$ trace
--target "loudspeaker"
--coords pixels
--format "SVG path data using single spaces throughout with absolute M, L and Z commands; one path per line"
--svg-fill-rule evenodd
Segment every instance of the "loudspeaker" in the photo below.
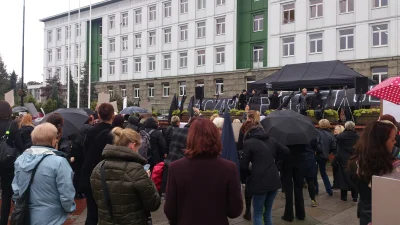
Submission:
M 195 87 L 195 98 L 198 99 L 204 99 L 204 86 L 199 86 Z
M 355 94 L 366 94 L 368 91 L 368 78 L 366 77 L 355 77 L 355 82 L 354 80 L 355 86 Z

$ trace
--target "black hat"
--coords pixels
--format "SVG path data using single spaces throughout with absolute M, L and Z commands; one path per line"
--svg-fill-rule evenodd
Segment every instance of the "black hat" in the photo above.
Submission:
M 246 92 L 245 88 L 244 90 L 243 88 L 242 92 Z

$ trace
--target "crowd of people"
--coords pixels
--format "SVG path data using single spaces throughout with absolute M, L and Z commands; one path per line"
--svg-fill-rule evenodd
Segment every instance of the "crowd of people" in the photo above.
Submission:
M 317 197 L 320 192 L 317 176 L 319 170 L 327 194 L 332 197 L 334 189 L 340 189 L 340 199 L 346 201 L 350 190 L 353 202 L 358 202 L 358 215 L 361 225 L 367 225 L 372 221 L 371 204 L 371 176 L 389 174 L 400 165 L 398 159 L 400 140 L 398 123 L 391 115 L 382 115 L 378 121 L 369 123 L 359 137 L 353 121 L 347 121 L 344 126 L 337 125 L 332 132 L 330 122 L 325 119 L 320 119 L 317 135 L 308 145 L 283 145 L 267 133 L 260 122 L 260 112 L 246 109 L 246 117 L 239 132 L 236 148 L 240 164 L 219 157 L 222 151 L 221 137 L 224 133 L 224 118 L 214 114 L 211 118 L 204 118 L 198 109 L 194 109 L 195 114 L 185 126 L 181 128 L 180 118 L 173 115 L 169 128 L 161 129 L 157 119 L 150 116 L 139 117 L 134 115 L 124 117 L 115 115 L 113 105 L 102 103 L 76 134 L 63 137 L 64 118 L 56 112 L 46 117 L 46 121 L 35 127 L 32 123 L 32 118 L 28 113 L 17 120 L 12 120 L 10 104 L 0 100 L 0 134 L 2 138 L 0 148 L 0 171 L 2 198 L 0 225 L 7 225 L 12 202 L 17 204 L 27 190 L 30 194 L 29 203 L 30 224 L 63 224 L 70 213 L 76 209 L 74 199 L 86 198 L 87 208 L 86 225 L 151 224 L 151 212 L 157 211 L 164 200 L 164 213 L 172 225 L 202 224 L 229 225 L 228 218 L 236 218 L 242 215 L 247 220 L 252 220 L 254 225 L 272 225 L 272 208 L 275 198 L 280 190 L 285 193 L 285 209 L 281 219 L 287 221 L 306 219 L 303 189 L 306 185 L 312 207 L 318 207 Z M 332 157 L 333 185 L 327 174 L 327 165 Z M 15 154 L 4 156 L 3 152 L 5 145 L 15 150 Z M 244 187 L 244 202 L 242 198 L 242 187 Z

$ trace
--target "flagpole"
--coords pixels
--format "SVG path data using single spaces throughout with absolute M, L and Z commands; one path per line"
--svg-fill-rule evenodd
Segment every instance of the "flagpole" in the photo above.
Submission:
M 79 39 L 78 47 L 79 45 L 78 62 L 78 73 L 77 90 L 77 108 L 80 108 L 80 87 L 81 71 L 81 67 L 80 63 L 81 59 L 80 54 L 81 56 L 81 19 L 81 15 L 80 10 L 81 12 L 80 0 L 79 1 L 79 8 L 78 17 L 79 35 Z
M 22 45 L 22 61 L 21 78 L 21 91 L 24 91 L 24 45 L 25 27 L 25 0 L 23 0 L 23 28 Z M 24 102 L 24 97 L 21 93 L 21 106 L 23 106 L 24 105 L 23 100 Z
M 92 45 L 91 39 L 92 33 L 92 7 L 91 0 L 90 1 L 90 8 L 89 25 L 89 41 L 88 39 L 89 45 L 89 62 L 88 69 L 89 67 L 88 80 L 88 108 L 90 108 L 91 104 L 91 100 L 90 102 L 91 96 L 91 59 L 92 53 L 91 49 Z
M 68 36 L 68 49 L 67 53 L 68 57 L 68 63 L 67 80 L 67 108 L 71 107 L 70 106 L 70 66 L 71 54 L 70 56 L 71 48 L 70 44 L 71 36 L 69 35 L 70 33 L 70 0 L 69 0 L 69 4 L 68 19 L 68 23 L 66 33 L 67 38 Z

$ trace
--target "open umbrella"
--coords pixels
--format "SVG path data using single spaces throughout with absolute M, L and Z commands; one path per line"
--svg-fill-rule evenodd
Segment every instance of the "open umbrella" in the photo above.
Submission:
M 135 106 L 130 106 L 132 107 L 128 107 L 124 109 L 119 113 L 121 114 L 125 114 L 123 115 L 127 114 L 131 115 L 135 113 L 148 113 L 148 110 L 147 109 Z
M 20 106 L 16 106 L 18 107 L 14 107 L 12 110 L 12 113 L 27 112 L 29 111 L 28 108 Z
M 222 130 L 222 137 L 221 135 L 222 143 L 222 153 L 220 157 L 229 160 L 233 162 L 237 165 L 239 175 L 240 173 L 240 169 L 238 155 L 235 139 L 232 126 L 230 114 L 227 110 L 224 115 L 224 122 Z
M 180 111 L 183 111 L 184 104 L 186 100 L 187 96 L 185 95 L 184 95 L 181 100 L 181 102 L 179 108 Z
M 53 112 L 46 115 L 40 122 L 41 123 L 46 122 L 48 117 L 53 114 L 55 113 L 59 113 L 64 120 L 63 130 L 62 135 L 63 137 L 67 137 L 78 132 L 88 119 L 89 118 L 84 110 L 80 109 L 72 108 L 68 108 L 70 109 L 59 109 Z
M 277 110 L 270 113 L 265 119 L 261 121 L 261 125 L 262 125 L 269 136 L 273 137 L 283 144 L 286 145 L 309 144 L 317 135 L 317 131 L 309 118 L 298 113 L 292 110 Z
M 174 94 L 174 96 L 171 102 L 169 111 L 168 122 L 169 123 L 171 122 L 172 116 L 173 111 L 178 109 L 178 100 L 176 94 Z
M 96 113 L 92 110 L 88 108 L 82 108 L 82 110 L 86 112 L 88 116 L 93 114 Z
M 194 116 L 194 112 L 193 108 L 195 104 L 194 103 L 194 98 L 196 97 L 192 96 L 190 99 L 188 107 L 188 109 L 190 117 L 193 117 Z
M 396 76 L 398 77 L 394 77 L 387 79 L 376 86 L 370 90 L 367 94 L 373 96 L 377 97 L 384 100 L 400 105 L 400 76 Z

